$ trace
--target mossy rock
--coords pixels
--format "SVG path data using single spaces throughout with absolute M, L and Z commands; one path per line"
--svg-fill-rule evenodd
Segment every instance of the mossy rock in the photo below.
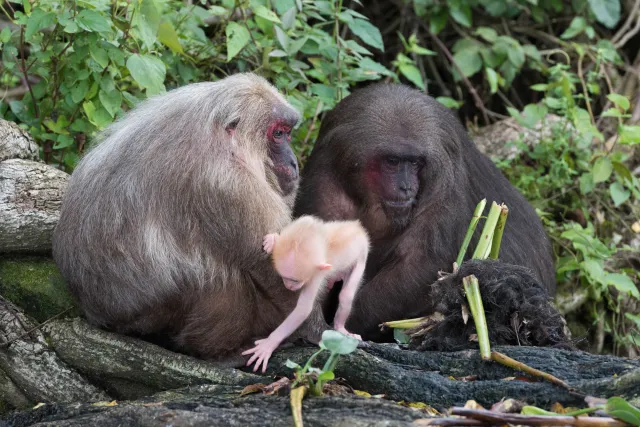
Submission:
M 34 256 L 10 256 L 3 255 L 0 259 L 0 295 L 17 305 L 38 322 L 42 322 L 58 314 L 71 307 L 72 309 L 64 313 L 64 317 L 72 317 L 80 315 L 77 305 L 67 288 L 66 284 L 55 264 L 51 258 Z

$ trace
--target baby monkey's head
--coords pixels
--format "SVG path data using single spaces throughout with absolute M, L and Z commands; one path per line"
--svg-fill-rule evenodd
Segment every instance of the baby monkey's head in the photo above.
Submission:
M 317 274 L 330 269 L 331 265 L 327 263 L 327 242 L 322 221 L 310 216 L 302 216 L 282 230 L 275 244 L 272 255 L 275 268 L 283 280 L 285 287 L 292 291 L 298 290 L 314 278 Z

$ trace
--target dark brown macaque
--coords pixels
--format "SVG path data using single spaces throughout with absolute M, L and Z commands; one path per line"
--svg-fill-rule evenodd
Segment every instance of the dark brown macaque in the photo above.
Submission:
M 165 341 L 168 346 L 200 357 L 220 360 L 235 356 L 239 365 L 243 363 L 240 352 L 275 329 L 295 306 L 299 294 L 285 289 L 262 246 L 263 236 L 291 222 L 291 210 L 298 186 L 298 163 L 290 147 L 290 133 L 300 116 L 266 80 L 253 74 L 237 74 L 216 82 L 198 83 L 183 87 L 145 101 L 104 131 L 97 145 L 81 161 L 71 177 L 53 243 L 53 256 L 89 321 L 106 329 Z M 295 336 L 318 342 L 326 325 L 317 306 Z
M 488 157 L 480 153 L 452 112 L 427 95 L 404 86 L 376 84 L 354 92 L 339 103 L 323 120 L 318 140 L 303 171 L 301 186 L 293 216 L 315 215 L 325 220 L 360 220 L 370 235 L 372 248 L 368 259 L 364 282 L 357 294 L 347 328 L 369 340 L 389 339 L 380 333 L 379 323 L 415 317 L 431 313 L 438 303 L 430 297 L 440 270 L 450 272 L 475 207 L 481 199 L 508 204 L 509 215 L 502 242 L 501 261 L 530 268 L 538 281 L 539 293 L 555 292 L 555 275 L 553 258 L 549 240 L 534 209 L 508 181 Z

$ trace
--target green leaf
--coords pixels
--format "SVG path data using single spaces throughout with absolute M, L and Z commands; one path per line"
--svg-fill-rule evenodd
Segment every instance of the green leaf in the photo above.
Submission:
M 463 104 L 464 103 L 460 101 L 456 101 L 455 99 L 448 97 L 444 97 L 440 96 L 442 97 L 437 97 L 436 100 L 446 107 L 452 109 L 456 109 L 460 108 Z
M 11 30 L 7 25 L 6 27 L 1 30 L 3 31 L 0 31 L 0 43 L 7 43 L 11 38 L 11 34 L 12 34 Z
M 116 114 L 121 108 L 122 100 L 122 96 L 120 92 L 116 90 L 107 92 L 108 91 L 100 90 L 99 94 L 99 98 L 103 106 L 113 119 Z
M 166 69 L 164 63 L 157 56 L 134 54 L 129 57 L 125 65 L 131 74 L 131 75 L 141 88 L 149 90 L 153 93 L 159 93 L 164 87 L 164 81 L 166 74 Z
M 425 89 L 424 83 L 421 75 L 418 69 L 414 65 L 410 64 L 400 64 L 399 67 L 400 72 L 409 80 L 415 85 L 423 90 Z
M 436 35 L 440 33 L 441 30 L 445 28 L 448 21 L 449 15 L 447 9 L 440 7 L 438 11 L 435 11 L 429 15 L 429 26 L 430 32 Z
M 521 411 L 522 416 L 523 415 L 529 415 L 550 416 L 557 416 L 558 414 L 553 412 L 547 411 L 543 409 L 533 406 L 524 406 Z
M 472 17 L 471 8 L 467 2 L 457 1 L 449 1 L 450 10 L 450 14 L 453 19 L 457 22 L 463 26 L 468 28 L 472 26 Z
M 24 11 L 26 15 L 30 15 L 31 13 L 31 7 L 30 0 L 23 0 L 23 5 Z M 15 3 L 15 0 L 14 1 Z
M 159 27 L 161 15 L 156 5 L 155 0 L 142 0 L 139 8 L 134 15 L 133 20 L 133 25 L 136 29 L 145 45 L 150 48 L 155 43 Z
M 394 328 L 394 339 L 400 344 L 408 344 L 410 341 L 410 337 L 401 330 L 402 329 Z
M 640 143 L 640 126 L 636 125 L 623 125 L 620 132 L 620 137 L 619 142 L 622 144 L 630 144 L 634 145 Z
M 614 286 L 618 290 L 623 293 L 630 295 L 637 299 L 640 299 L 640 292 L 637 287 L 634 283 L 628 276 L 624 274 L 614 273 L 609 273 L 606 277 L 608 284 Z
M 612 103 L 620 108 L 624 111 L 628 110 L 630 107 L 630 103 L 629 99 L 625 96 L 615 93 L 611 93 L 607 95 L 607 97 Z
M 523 122 L 527 127 L 531 128 L 535 126 L 535 124 L 542 120 L 547 116 L 548 110 L 546 106 L 539 104 L 528 104 L 523 111 L 524 115 Z
M 38 31 L 51 25 L 55 22 L 55 17 L 54 13 L 50 12 L 46 12 L 40 8 L 36 8 L 33 12 L 28 18 L 25 31 L 25 38 L 28 40 Z
M 381 34 L 379 30 L 372 24 L 370 22 L 363 19 L 354 19 L 353 22 L 348 24 L 349 29 L 365 43 L 384 52 L 384 46 Z
M 111 22 L 110 18 L 102 15 L 98 12 L 93 10 L 84 9 L 76 16 L 75 21 L 80 27 L 86 31 L 102 33 L 111 31 Z
M 291 369 L 296 369 L 301 368 L 301 366 L 295 362 L 290 360 L 291 359 L 287 359 L 286 363 L 285 361 L 285 366 Z
M 580 176 L 579 181 L 580 186 L 580 190 L 583 195 L 585 195 L 589 193 L 594 189 L 595 185 L 593 178 L 593 174 L 591 173 L 584 173 L 584 174 Z
M 596 18 L 596 20 L 608 28 L 611 29 L 615 28 L 620 19 L 621 8 L 620 4 L 620 0 L 588 0 L 589 5 Z
M 519 44 L 513 44 L 509 49 L 507 53 L 510 62 L 517 68 L 521 68 L 525 61 L 525 56 L 524 52 L 522 48 Z
M 456 63 L 460 68 L 463 74 L 467 77 L 469 77 L 475 74 L 482 69 L 483 62 L 481 57 L 477 50 L 466 49 L 462 49 L 455 53 L 453 57 Z
M 81 80 L 76 86 L 71 89 L 70 93 L 72 101 L 77 104 L 81 102 L 84 98 L 89 88 L 89 82 L 86 80 Z
M 290 40 L 286 33 L 278 26 L 276 25 L 274 28 L 278 41 L 283 49 L 286 51 L 288 51 Z
M 226 28 L 227 46 L 227 63 L 233 58 L 247 45 L 250 40 L 250 34 L 247 28 L 242 25 L 235 22 L 229 22 Z
M 546 91 L 548 87 L 548 85 L 546 84 L 537 84 L 533 85 L 529 88 L 535 91 Z
M 335 377 L 334 373 L 331 371 L 324 371 L 318 375 L 318 381 L 329 381 L 334 379 Z
M 61 149 L 66 148 L 74 144 L 74 140 L 71 136 L 63 134 L 57 136 L 56 141 L 56 142 L 53 147 L 54 150 L 57 150 Z
M 583 17 L 577 16 L 571 21 L 570 26 L 559 36 L 563 39 L 568 39 L 572 38 L 581 33 L 586 29 L 587 23 Z
M 613 168 L 614 170 L 624 182 L 627 182 L 631 184 L 633 181 L 633 176 L 630 171 L 626 165 L 620 162 L 616 161 L 612 161 Z
M 284 30 L 287 30 L 293 27 L 295 23 L 296 13 L 296 7 L 292 7 L 286 11 L 282 16 L 281 18 L 282 26 Z
M 613 171 L 613 167 L 610 157 L 602 156 L 597 159 L 593 167 L 592 171 L 594 179 L 595 184 L 607 181 L 610 177 Z
M 496 40 L 498 36 L 497 32 L 492 28 L 488 27 L 480 27 L 473 33 L 477 35 L 478 35 L 490 43 L 494 43 Z
M 625 317 L 629 319 L 635 323 L 636 324 L 636 328 L 640 329 L 640 315 L 638 315 L 630 313 L 625 313 Z
M 282 50 L 276 49 L 268 53 L 269 58 L 270 57 L 286 57 L 288 54 Z
M 258 6 L 254 8 L 254 10 L 255 14 L 269 21 L 280 24 L 281 23 L 280 19 L 273 11 L 269 9 L 264 6 Z
M 631 194 L 631 192 L 625 188 L 622 184 L 618 182 L 614 182 L 609 188 L 610 193 L 611 197 L 614 202 L 615 207 L 619 206 L 628 200 Z
M 90 44 L 89 46 L 91 58 L 93 59 L 103 68 L 107 67 L 109 61 L 108 52 L 97 44 Z
M 485 71 L 487 75 L 487 80 L 489 81 L 490 87 L 490 92 L 491 94 L 495 94 L 497 92 L 498 88 L 498 83 L 499 77 L 496 71 L 491 68 L 485 68 Z
M 349 354 L 356 350 L 359 341 L 356 339 L 345 335 L 335 330 L 327 330 L 323 332 L 322 339 L 322 343 L 326 349 L 333 353 L 344 355 Z
M 601 116 L 604 117 L 612 117 L 621 118 L 623 117 L 623 113 L 618 109 L 614 107 L 610 108 L 602 113 Z
M 174 52 L 180 54 L 184 52 L 178 36 L 173 26 L 170 22 L 165 21 L 160 24 L 158 28 L 157 36 L 159 41 L 170 49 Z

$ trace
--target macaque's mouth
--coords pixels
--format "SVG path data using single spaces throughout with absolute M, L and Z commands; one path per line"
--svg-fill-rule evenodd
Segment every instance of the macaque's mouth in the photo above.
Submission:
M 407 208 L 412 206 L 415 202 L 415 198 L 409 198 L 411 199 L 403 200 L 385 200 L 384 203 L 387 206 L 393 208 Z

